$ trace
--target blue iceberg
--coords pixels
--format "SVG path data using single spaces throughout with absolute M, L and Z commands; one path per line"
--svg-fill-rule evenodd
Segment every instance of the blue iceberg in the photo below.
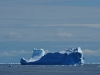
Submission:
M 73 65 L 80 64 L 84 64 L 84 60 L 83 53 L 80 47 L 77 48 L 73 49 L 75 48 L 70 48 L 66 50 L 59 52 L 49 53 L 45 53 L 44 49 L 38 49 L 34 48 L 32 56 L 33 57 L 29 60 L 24 59 L 26 58 L 21 58 L 20 62 L 22 66 L 23 65 Z

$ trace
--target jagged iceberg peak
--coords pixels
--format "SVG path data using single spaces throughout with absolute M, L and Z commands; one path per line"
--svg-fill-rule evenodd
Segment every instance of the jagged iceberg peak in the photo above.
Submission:
M 30 59 L 31 60 L 27 60 L 23 58 L 21 58 L 20 63 L 23 65 L 71 65 L 80 64 L 84 64 L 84 59 L 82 51 L 80 47 L 76 48 L 70 48 L 66 50 L 60 52 L 48 53 L 46 55 L 44 49 L 38 49 L 34 48 L 32 56 Z
M 65 53 L 69 54 L 75 52 L 82 53 L 81 47 L 77 47 L 79 48 L 70 48 L 60 52 L 60 53 L 64 54 Z

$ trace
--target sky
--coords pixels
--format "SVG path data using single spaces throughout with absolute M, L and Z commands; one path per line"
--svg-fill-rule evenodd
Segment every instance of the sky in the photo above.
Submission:
M 21 57 L 24 57 L 28 59 L 31 57 L 32 53 L 34 47 L 38 48 L 42 48 L 50 52 L 60 51 L 65 49 L 75 47 L 73 48 L 80 47 L 81 47 L 84 54 L 85 60 L 86 62 L 91 63 L 100 63 L 100 0 L 0 0 L 0 59 L 1 59 L 0 63 L 19 63 Z

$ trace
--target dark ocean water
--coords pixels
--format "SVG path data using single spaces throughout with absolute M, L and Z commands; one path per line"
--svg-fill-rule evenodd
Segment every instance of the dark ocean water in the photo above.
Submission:
M 100 75 L 100 64 L 91 64 L 79 65 L 75 66 L 63 65 L 27 65 L 13 64 L 0 64 L 0 75 Z

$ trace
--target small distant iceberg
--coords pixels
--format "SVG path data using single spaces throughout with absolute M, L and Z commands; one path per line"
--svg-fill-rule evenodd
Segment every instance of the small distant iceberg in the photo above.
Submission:
M 33 57 L 29 59 L 31 60 L 26 60 L 25 58 L 21 58 L 20 62 L 22 66 L 23 65 L 74 65 L 81 64 L 79 65 L 84 64 L 84 60 L 83 53 L 80 47 L 77 48 L 70 48 L 66 50 L 59 52 L 49 53 L 45 53 L 44 49 L 38 49 L 34 48 L 32 56 Z

